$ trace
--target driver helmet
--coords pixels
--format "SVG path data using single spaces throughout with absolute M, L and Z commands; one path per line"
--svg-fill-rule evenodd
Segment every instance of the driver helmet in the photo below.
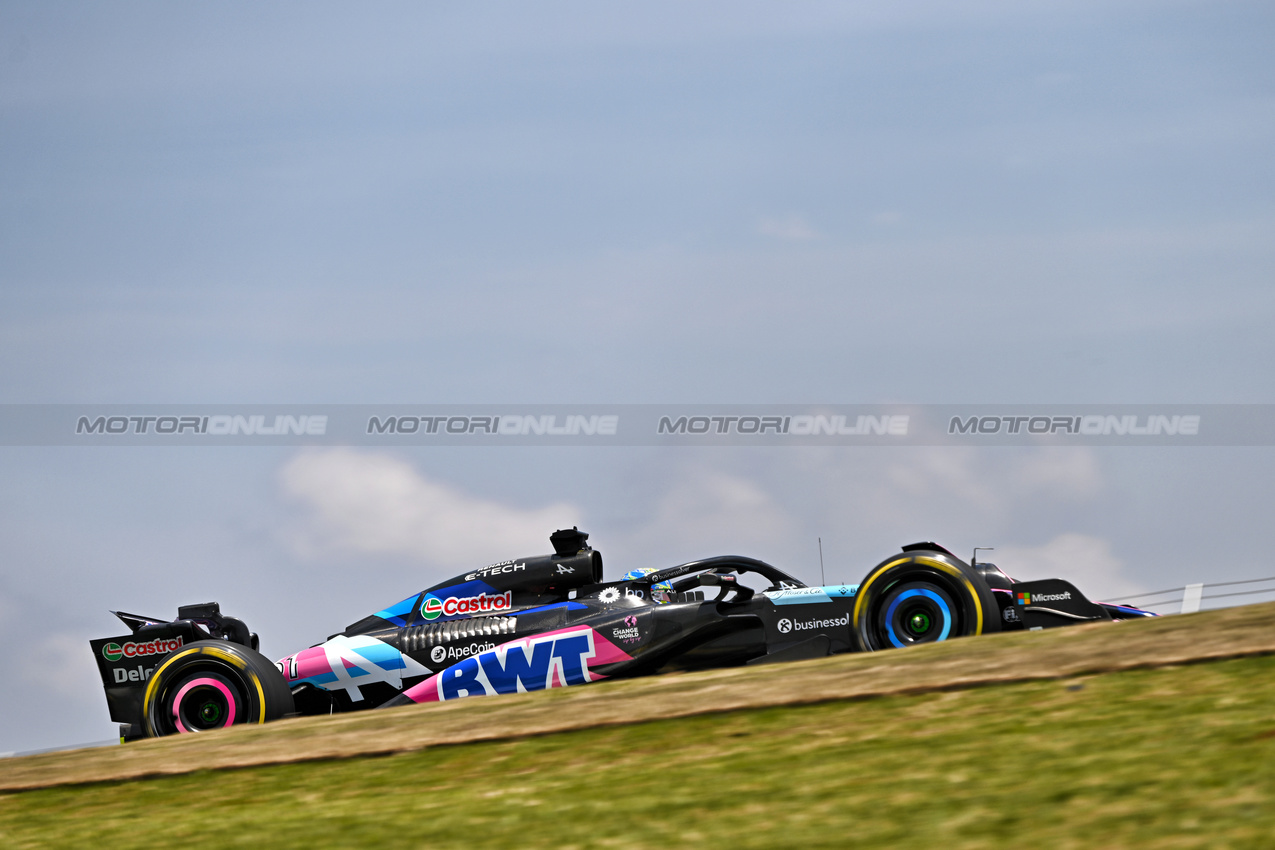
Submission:
M 657 582 L 651 586 L 651 599 L 658 604 L 670 602 L 673 591 L 671 581 Z M 650 567 L 632 570 L 624 574 L 623 580 L 628 581 L 639 580 L 652 573 L 658 571 L 658 568 Z

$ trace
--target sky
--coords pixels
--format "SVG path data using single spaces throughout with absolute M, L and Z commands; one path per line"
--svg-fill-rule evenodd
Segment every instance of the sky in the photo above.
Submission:
M 0 4 L 0 403 L 145 404 L 856 404 L 1267 404 L 1275 402 L 1275 58 L 1275 9 L 1265 2 L 833 2 L 279 4 L 49 3 Z M 606 559 L 608 575 L 728 552 L 760 557 L 816 582 L 820 538 L 829 581 L 855 581 L 904 542 L 935 539 L 958 552 L 994 545 L 993 559 L 1017 578 L 1065 577 L 1096 597 L 1275 574 L 1261 550 L 1275 491 L 1272 447 L 376 448 L 17 447 L 0 447 L 0 634 L 12 650 L 0 658 L 0 752 L 110 739 L 114 733 L 86 641 L 119 632 L 108 609 L 171 617 L 177 605 L 214 599 L 261 634 L 265 654 L 282 657 L 434 582 L 504 558 L 545 552 L 552 529 L 579 524 Z

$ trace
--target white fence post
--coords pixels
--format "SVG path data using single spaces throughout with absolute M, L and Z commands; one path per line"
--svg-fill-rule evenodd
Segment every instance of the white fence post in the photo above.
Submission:
M 1200 608 L 1203 587 L 1203 583 L 1187 584 L 1184 588 L 1182 604 L 1180 613 L 1184 614 L 1198 612 Z

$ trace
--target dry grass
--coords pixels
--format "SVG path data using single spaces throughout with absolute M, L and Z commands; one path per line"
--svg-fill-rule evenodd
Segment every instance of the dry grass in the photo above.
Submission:
M 1190 615 L 960 640 L 902 651 L 838 656 L 814 661 L 602 683 L 588 687 L 326 717 L 290 719 L 273 724 L 141 742 L 126 746 L 39 755 L 0 761 L 0 790 L 17 790 L 244 767 L 408 752 L 449 744 L 517 739 L 562 732 L 732 711 L 933 692 L 1152 668 L 1275 653 L 1275 602 Z
M 421 845 L 433 848 L 582 847 L 792 847 L 1271 848 L 1275 834 L 1275 657 L 1260 658 L 794 707 L 757 709 L 427 749 L 379 758 L 353 758 L 0 794 L 0 845 L 7 847 L 293 847 L 302 848 Z

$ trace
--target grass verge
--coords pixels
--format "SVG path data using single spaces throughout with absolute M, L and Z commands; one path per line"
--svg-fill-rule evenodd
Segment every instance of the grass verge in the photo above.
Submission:
M 813 661 L 604 682 L 584 687 L 321 717 L 296 718 L 262 726 L 237 726 L 232 729 L 139 742 L 127 746 L 54 753 L 0 760 L 0 790 L 13 790 L 270 764 L 385 754 L 465 742 L 505 739 L 754 708 L 816 704 L 821 702 L 937 691 L 1060 678 L 1275 653 L 1275 602 L 1198 614 L 1034 632 L 995 634 L 889 652 L 842 655 Z
M 432 847 L 928 847 L 1271 847 L 1275 840 L 1275 658 L 1268 656 L 1171 668 L 791 707 L 757 709 L 507 740 L 446 746 L 389 756 L 281 765 L 12 793 L 0 796 L 0 839 L 5 847 L 192 845 L 298 847 L 420 844 Z

